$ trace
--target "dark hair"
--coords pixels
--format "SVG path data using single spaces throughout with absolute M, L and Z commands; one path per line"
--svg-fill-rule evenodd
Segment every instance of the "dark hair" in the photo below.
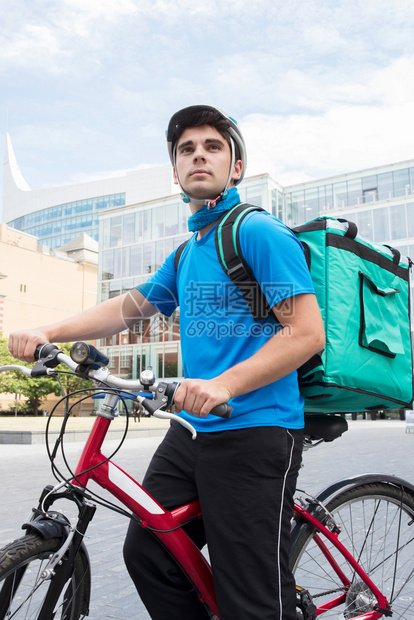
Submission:
M 198 127 L 206 125 L 214 127 L 228 143 L 230 147 L 231 136 L 228 130 L 229 124 L 227 120 L 217 112 L 213 110 L 204 110 L 202 111 L 197 111 L 182 118 L 177 118 L 178 122 L 173 129 L 173 136 L 174 148 L 182 134 L 187 128 Z M 236 161 L 241 159 L 241 156 L 239 148 L 235 140 L 233 140 L 235 151 L 235 155 Z

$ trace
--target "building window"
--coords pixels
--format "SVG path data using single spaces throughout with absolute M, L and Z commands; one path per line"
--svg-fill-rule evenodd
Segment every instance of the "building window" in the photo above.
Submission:
M 129 368 L 130 366 L 131 360 L 131 356 L 128 349 L 126 349 L 123 347 L 121 347 L 120 356 L 120 368 L 122 369 Z
M 347 206 L 349 207 L 358 205 L 362 203 L 362 182 L 361 177 L 357 179 L 348 180 L 347 185 Z
M 110 247 L 117 247 L 121 245 L 122 241 L 122 216 L 118 216 L 111 218 L 110 223 Z
M 388 216 L 388 207 L 382 207 L 374 210 L 373 214 L 374 224 L 374 239 L 376 242 L 383 243 L 389 240 L 390 236 Z
M 166 206 L 165 211 L 165 236 L 169 237 L 178 234 L 179 232 L 178 208 L 177 204 L 174 204 Z
M 158 352 L 158 377 L 167 378 L 173 378 L 178 376 L 178 346 L 171 350 L 169 347 L 168 351 Z
M 388 173 L 383 173 L 378 175 L 378 200 L 386 200 L 390 199 L 394 196 L 393 185 L 393 176 L 392 171 Z
M 401 170 L 395 170 L 393 173 L 394 195 L 396 197 L 400 197 L 405 196 L 409 194 L 410 184 L 410 180 L 409 169 L 403 169 Z
M 390 211 L 390 217 L 391 239 L 394 240 L 403 239 L 407 237 L 407 228 L 405 212 L 405 204 L 399 205 L 393 205 L 389 207 Z
M 152 234 L 151 239 L 157 239 L 165 237 L 165 209 L 164 205 L 159 207 L 152 210 Z
M 108 364 L 108 368 L 110 369 L 114 369 L 116 365 L 115 362 L 115 352 L 112 350 L 108 350 L 107 349 L 106 354 L 109 360 Z
M 317 217 L 319 208 L 318 187 L 305 190 L 305 202 L 303 206 L 303 211 L 304 221 L 308 221 Z
M 406 204 L 407 220 L 407 237 L 414 237 L 414 202 Z
M 368 240 L 373 241 L 372 210 L 367 211 L 363 211 L 357 212 L 357 223 L 359 234 L 362 237 Z
M 122 245 L 127 245 L 131 244 L 135 242 L 135 213 L 128 213 L 122 217 Z
M 347 187 L 346 182 L 339 182 L 333 184 L 334 199 L 334 209 L 342 209 L 347 206 Z
M 363 190 L 363 202 L 365 203 L 376 202 L 378 199 L 378 193 L 376 188 L 372 188 L 374 189 Z

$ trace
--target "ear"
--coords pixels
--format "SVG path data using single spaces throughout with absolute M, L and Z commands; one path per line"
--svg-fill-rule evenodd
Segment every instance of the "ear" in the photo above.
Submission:
M 177 175 L 174 167 L 173 170 L 173 180 L 174 184 L 179 184 Z
M 234 168 L 232 176 L 232 180 L 235 181 L 239 180 L 241 176 L 243 168 L 243 164 L 241 160 L 237 160 L 234 166 Z

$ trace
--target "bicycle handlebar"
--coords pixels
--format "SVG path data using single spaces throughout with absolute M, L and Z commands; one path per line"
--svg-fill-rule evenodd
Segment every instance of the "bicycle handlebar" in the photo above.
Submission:
M 100 366 L 83 366 L 61 351 L 54 344 L 37 345 L 34 355 L 38 361 L 33 368 L 17 365 L 12 365 L 0 367 L 0 371 L 19 370 L 29 377 L 39 377 L 54 374 L 54 368 L 59 364 L 64 364 L 72 371 L 88 378 L 98 384 L 132 392 L 144 391 L 157 394 L 162 390 L 169 396 L 162 404 L 158 399 L 151 400 L 143 397 L 136 397 L 148 413 L 152 414 L 162 406 L 165 408 L 166 402 L 172 403 L 176 391 L 180 384 L 176 382 L 160 382 L 150 385 L 142 383 L 140 379 L 124 379 L 112 375 L 108 368 Z M 231 416 L 232 406 L 227 403 L 223 403 L 216 406 L 211 410 L 210 414 L 227 419 Z

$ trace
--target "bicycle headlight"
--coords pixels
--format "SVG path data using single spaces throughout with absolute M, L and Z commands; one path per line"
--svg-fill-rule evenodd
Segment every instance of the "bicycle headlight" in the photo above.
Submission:
M 88 344 L 80 341 L 73 344 L 70 351 L 70 355 L 73 361 L 79 364 L 85 364 L 89 358 L 90 348 Z
M 73 361 L 82 366 L 90 366 L 94 368 L 102 367 L 108 365 L 110 359 L 93 346 L 82 341 L 78 341 L 71 346 L 70 355 Z

